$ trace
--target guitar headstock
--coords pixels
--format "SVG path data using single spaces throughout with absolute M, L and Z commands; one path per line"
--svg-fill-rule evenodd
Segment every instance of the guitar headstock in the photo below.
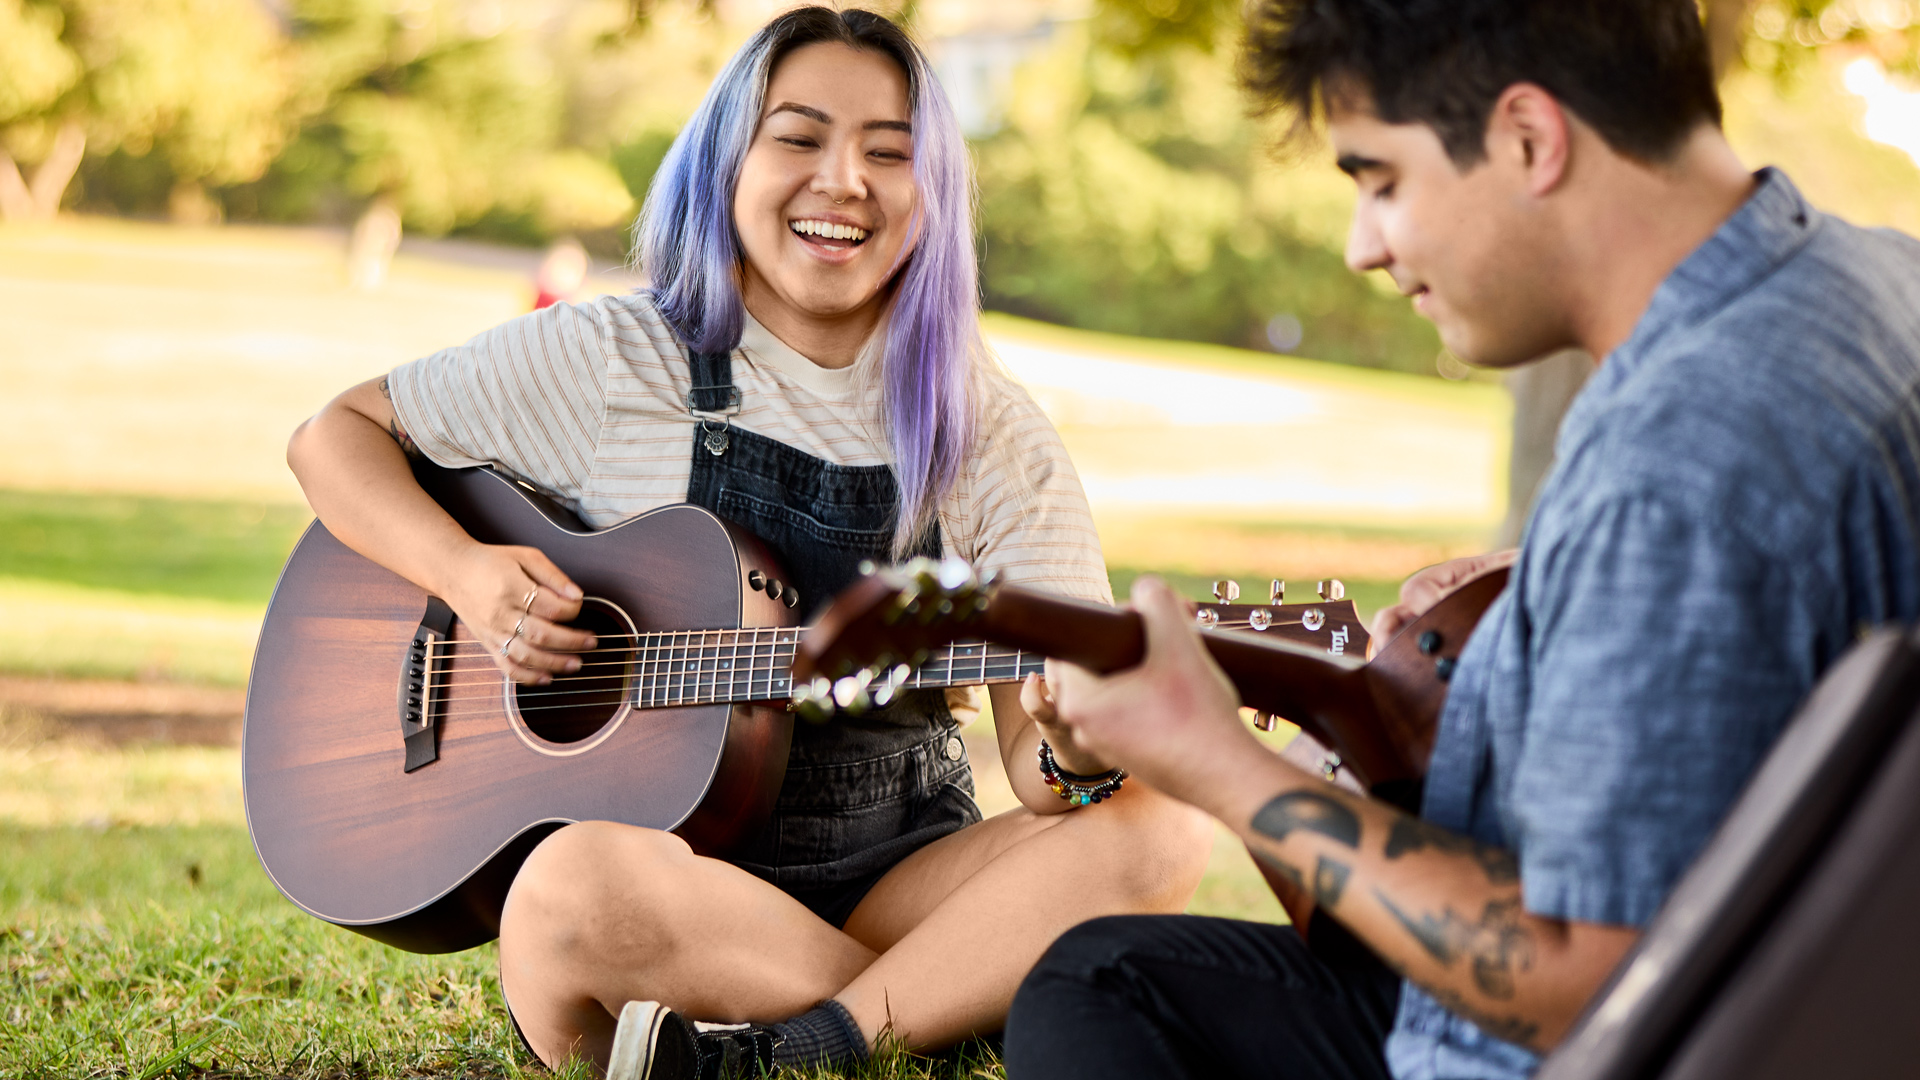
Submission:
M 980 576 L 964 560 L 916 558 L 893 568 L 861 567 L 865 575 L 841 594 L 799 643 L 792 666 L 795 709 L 810 719 L 821 719 L 839 710 L 855 714 L 887 705 L 934 649 L 966 636 L 988 607 L 993 587 L 992 575 Z
M 1286 584 L 1282 579 L 1270 580 L 1268 605 L 1238 604 L 1241 593 L 1237 582 L 1223 579 L 1212 584 L 1213 601 L 1199 600 L 1195 610 L 1195 622 L 1204 630 L 1239 630 L 1266 633 L 1300 644 L 1323 648 L 1331 655 L 1365 655 L 1370 638 L 1353 602 L 1345 598 L 1344 584 L 1337 579 L 1321 580 L 1316 587 L 1317 602 L 1285 603 Z

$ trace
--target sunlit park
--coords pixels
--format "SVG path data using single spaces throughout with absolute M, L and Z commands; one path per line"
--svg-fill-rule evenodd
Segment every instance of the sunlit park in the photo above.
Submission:
M 288 434 L 339 390 L 532 310 L 538 296 L 576 302 L 647 285 L 629 265 L 630 226 L 667 147 L 726 56 L 785 3 L 724 0 L 0 0 L 0 731 L 0 1077 L 280 1077 L 517 1076 L 545 1071 L 517 1042 L 501 1002 L 494 945 L 434 956 L 398 951 L 308 916 L 280 895 L 253 853 L 241 787 L 241 723 L 254 646 L 283 561 L 314 518 L 285 462 Z M 1197 601 L 1232 586 L 1244 602 L 1345 595 L 1366 618 L 1417 568 L 1514 541 L 1566 393 L 1473 370 L 1450 355 L 1383 274 L 1357 278 L 1342 264 L 1351 186 L 1319 148 L 1274 153 L 1279 120 L 1250 117 L 1234 81 L 1237 0 L 876 0 L 924 42 L 965 128 L 979 179 L 981 277 L 990 347 L 1057 426 L 1084 482 L 1117 597 L 1142 573 L 1160 573 Z M 1732 141 L 1748 165 L 1779 164 L 1822 209 L 1920 235 L 1920 3 L 1915 0 L 1711 0 L 1704 4 Z M 1222 829 L 1191 911 L 1279 922 L 1286 917 L 1239 842 Z M 882 1054 L 860 1076 L 1002 1076 L 995 1043 L 984 1039 L 935 1058 Z M 985 711 L 965 732 L 985 814 L 1015 807 Z M 1560 384 L 1592 362 L 1559 356 Z

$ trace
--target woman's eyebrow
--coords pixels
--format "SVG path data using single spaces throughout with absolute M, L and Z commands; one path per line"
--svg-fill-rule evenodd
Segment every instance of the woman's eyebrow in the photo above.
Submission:
M 769 117 L 784 112 L 792 112 L 806 117 L 820 123 L 831 125 L 834 121 L 830 115 L 815 107 L 793 102 L 782 102 L 766 112 Z M 912 127 L 909 122 L 897 120 L 871 120 L 862 125 L 863 130 L 886 130 L 897 131 L 911 135 Z
M 791 102 L 782 102 L 768 111 L 767 117 L 784 112 L 794 112 L 823 124 L 832 124 L 833 120 L 828 114 L 812 106 Z

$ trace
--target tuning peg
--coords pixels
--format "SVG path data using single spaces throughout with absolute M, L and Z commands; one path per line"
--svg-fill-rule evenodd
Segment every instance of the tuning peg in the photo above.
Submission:
M 1212 608 L 1198 608 L 1195 614 L 1195 620 L 1197 625 L 1203 628 L 1211 628 L 1218 624 L 1219 618 L 1218 614 Z
M 1301 625 L 1307 632 L 1316 632 L 1324 626 L 1326 620 L 1324 612 L 1318 608 L 1308 608 L 1302 615 Z
M 1249 613 L 1248 620 L 1250 627 L 1257 631 L 1266 631 L 1272 624 L 1273 616 L 1270 610 L 1263 608 L 1257 608 Z
M 1223 579 L 1213 582 L 1212 593 L 1215 600 L 1221 603 L 1231 603 L 1238 599 L 1240 593 L 1240 589 L 1236 581 Z
M 1285 581 L 1281 579 L 1270 579 L 1270 605 L 1278 606 L 1285 602 Z
M 1331 602 L 1343 599 L 1345 595 L 1344 583 L 1338 579 L 1325 579 L 1318 583 L 1317 592 L 1323 602 Z
M 1275 729 L 1276 721 L 1274 714 L 1264 711 L 1255 711 L 1253 722 L 1255 728 L 1263 732 L 1270 732 Z

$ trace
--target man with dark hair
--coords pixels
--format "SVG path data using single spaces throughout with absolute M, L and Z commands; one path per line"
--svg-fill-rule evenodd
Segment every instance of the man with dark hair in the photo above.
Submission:
M 1178 599 L 1151 579 L 1133 590 L 1150 636 L 1146 661 L 1111 678 L 1050 665 L 1054 707 L 1083 749 L 1211 812 L 1318 905 L 1305 931 L 1189 916 L 1097 919 L 1062 936 L 1021 987 L 1008 1025 L 1006 1061 L 1015 1080 L 1085 1076 L 1522 1077 L 1562 1038 L 1708 838 L 1797 705 L 1863 626 L 1920 616 L 1920 246 L 1896 232 L 1860 230 L 1812 209 L 1778 171 L 1747 172 L 1725 141 L 1695 0 L 1263 0 L 1250 15 L 1245 81 L 1266 106 L 1292 112 L 1298 133 L 1321 125 L 1359 190 L 1347 255 L 1355 271 L 1386 270 L 1462 359 L 1500 368 L 1572 346 L 1602 360 L 1568 417 L 1520 550 L 1423 570 L 1374 625 L 1382 642 L 1471 572 L 1511 559 L 1511 580 L 1458 659 L 1417 816 L 1342 789 L 1260 750 Z

